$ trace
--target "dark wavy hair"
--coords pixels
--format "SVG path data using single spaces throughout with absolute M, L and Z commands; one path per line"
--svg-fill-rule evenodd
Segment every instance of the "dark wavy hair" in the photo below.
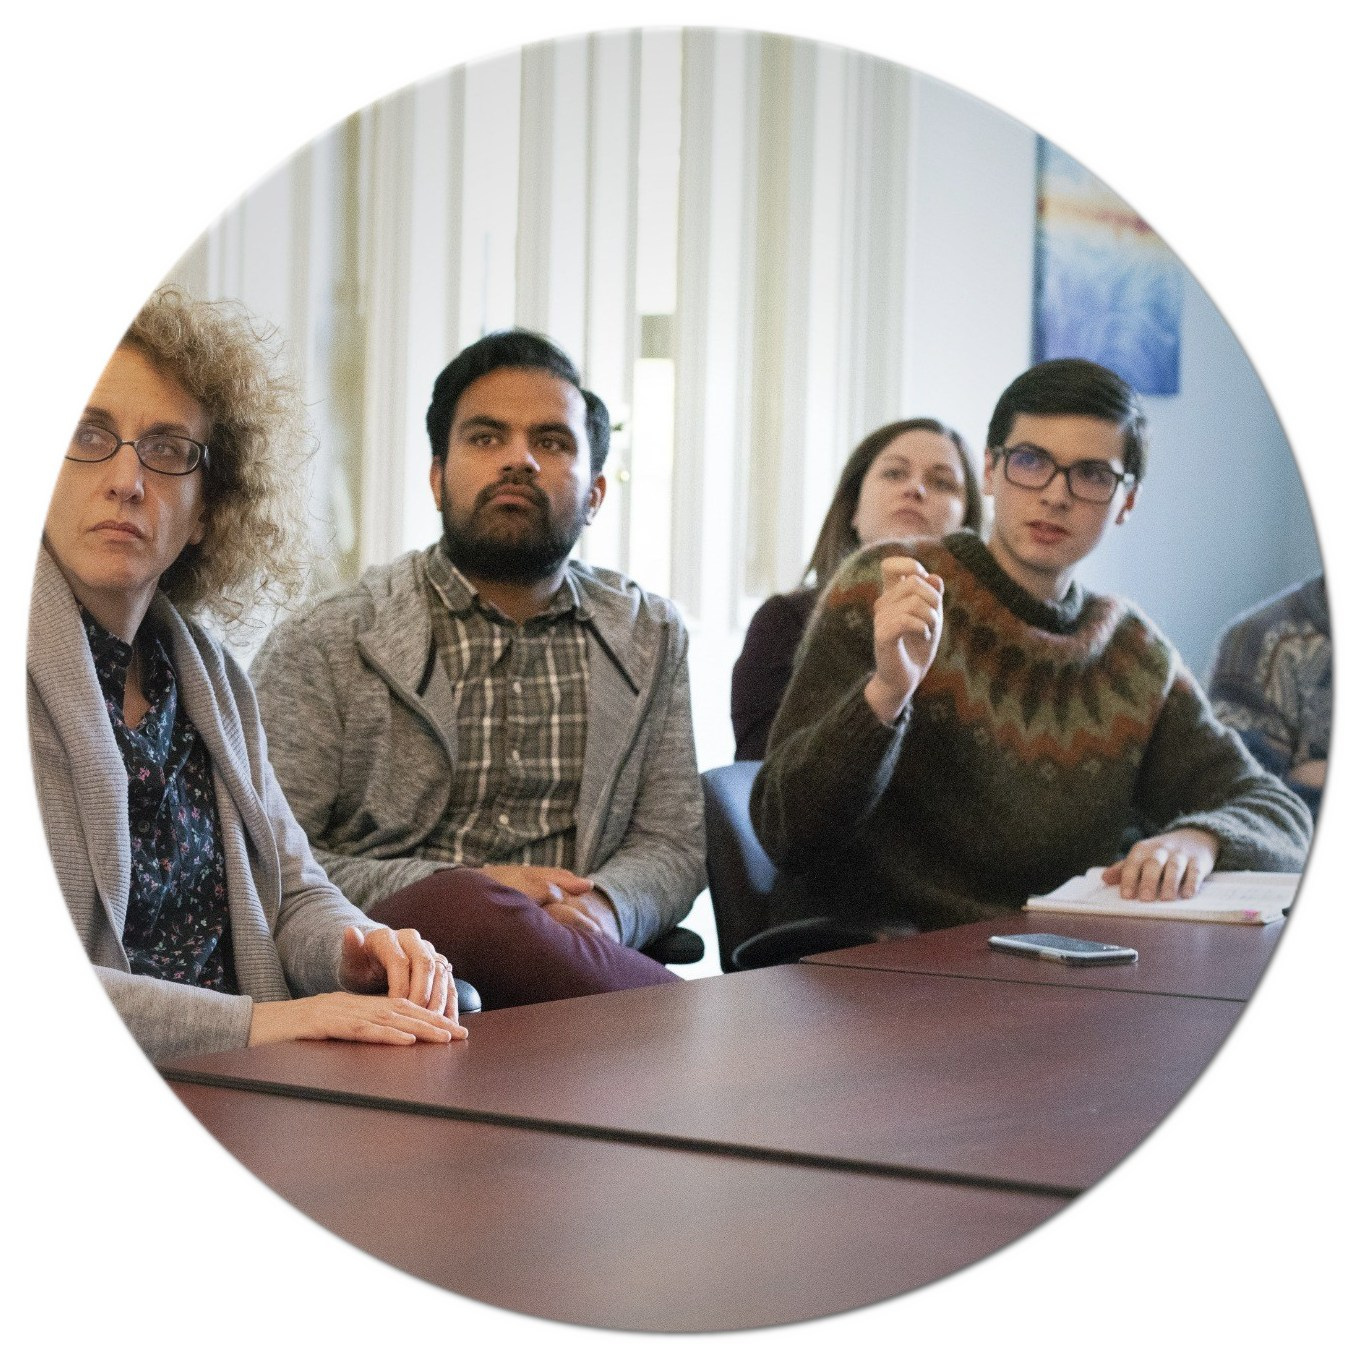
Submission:
M 953 443 L 958 452 L 962 468 L 965 496 L 964 526 L 979 532 L 982 518 L 982 497 L 969 452 L 961 435 L 938 420 L 926 416 L 892 422 L 868 434 L 850 454 L 836 488 L 803 577 L 804 582 L 825 586 L 846 557 L 863 545 L 851 522 L 856 512 L 863 482 L 874 461 L 884 449 L 902 434 L 918 430 L 942 435 Z
M 1042 416 L 1067 415 L 1089 416 L 1112 423 L 1124 434 L 1124 467 L 1139 483 L 1146 477 L 1148 433 L 1145 413 L 1136 390 L 1110 369 L 1085 359 L 1063 358 L 1038 364 L 1016 378 L 999 398 L 987 430 L 987 452 L 993 461 L 1009 436 L 1017 417 L 1022 414 Z
M 592 474 L 601 472 L 607 457 L 610 440 L 610 417 L 602 398 L 583 387 L 580 372 L 566 354 L 548 338 L 523 328 L 489 333 L 460 352 L 437 377 L 425 420 L 434 461 L 442 462 L 446 456 L 454 414 L 460 396 L 475 381 L 505 367 L 547 371 L 579 390 L 585 402 Z

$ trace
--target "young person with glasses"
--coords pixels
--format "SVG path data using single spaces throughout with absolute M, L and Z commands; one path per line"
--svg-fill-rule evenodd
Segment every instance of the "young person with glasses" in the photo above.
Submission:
M 1146 470 L 1146 421 L 1135 392 L 1111 371 L 1082 360 L 1056 360 L 1028 370 L 1001 395 L 988 430 L 983 484 L 995 511 L 987 539 L 963 530 L 935 544 L 877 544 L 854 555 L 837 573 L 818 607 L 753 791 L 752 814 L 759 837 L 777 864 L 809 878 L 835 917 L 848 925 L 936 928 L 1001 914 L 1097 864 L 1125 896 L 1148 900 L 1192 896 L 1211 869 L 1298 870 L 1307 852 L 1311 827 L 1308 810 L 1221 725 L 1171 645 L 1133 604 L 1084 591 L 1074 573 L 1105 535 L 1132 514 Z

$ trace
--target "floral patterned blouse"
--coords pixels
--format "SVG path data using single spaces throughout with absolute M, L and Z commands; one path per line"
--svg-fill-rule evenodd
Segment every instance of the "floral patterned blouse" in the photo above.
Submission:
M 124 688 L 134 648 L 107 630 L 82 610 L 84 627 L 114 733 L 127 773 L 132 876 L 123 939 L 132 973 L 233 993 L 238 991 L 231 949 L 225 863 L 218 829 L 211 765 L 203 740 L 180 706 L 174 672 L 163 644 L 145 625 L 136 642 L 141 648 L 143 692 L 151 707 L 134 729 L 127 726 L 123 714 Z

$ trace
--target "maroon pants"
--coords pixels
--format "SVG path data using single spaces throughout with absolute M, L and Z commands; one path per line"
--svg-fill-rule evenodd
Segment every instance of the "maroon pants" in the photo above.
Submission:
M 655 961 L 606 937 L 579 932 L 559 923 L 530 898 L 471 868 L 438 871 L 365 910 L 369 918 L 394 928 L 414 928 L 450 961 L 455 975 L 475 985 L 486 1009 L 676 982 L 679 978 Z

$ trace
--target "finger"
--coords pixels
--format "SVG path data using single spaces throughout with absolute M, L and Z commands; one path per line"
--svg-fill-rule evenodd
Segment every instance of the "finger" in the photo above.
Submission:
M 560 868 L 545 869 L 545 875 L 549 881 L 561 888 L 566 895 L 578 895 L 592 889 L 594 885 L 593 880 L 582 877 L 568 870 Z
M 1161 876 L 1160 884 L 1159 899 L 1165 901 L 1175 900 L 1179 895 L 1187 865 L 1188 855 L 1177 850 L 1168 857 Z
M 1139 896 L 1144 875 L 1152 863 L 1150 852 L 1140 845 L 1134 847 L 1125 860 L 1120 880 L 1120 894 L 1125 899 L 1133 899 Z M 1159 865 L 1153 867 L 1159 880 Z
M 451 972 L 446 961 L 442 956 L 436 954 L 434 958 L 431 985 L 426 1007 L 435 1014 L 444 1015 L 446 1011 L 447 997 L 451 984 Z
M 916 596 L 904 602 L 902 608 L 903 614 L 907 617 L 917 620 L 924 625 L 926 633 L 931 635 L 937 632 L 942 622 L 942 611 L 938 601 L 932 601 L 923 597 Z
M 1196 895 L 1201 885 L 1204 872 L 1202 861 L 1196 857 L 1190 857 L 1180 889 L 1180 898 L 1190 898 Z
M 1108 885 L 1112 885 L 1120 881 L 1126 860 L 1121 859 L 1103 869 L 1102 874 L 1102 881 Z
M 466 1036 L 465 1028 L 446 1015 L 438 1014 L 405 1000 L 389 1001 L 390 1009 L 375 1016 L 376 1021 L 400 1031 L 414 1034 L 419 1040 L 440 1042 Z
M 446 963 L 446 988 L 442 1012 L 445 1018 L 451 1020 L 455 1025 L 459 1025 L 459 1003 L 454 971 L 451 965 Z
M 373 979 L 373 963 L 365 947 L 363 930 L 356 926 L 349 926 L 344 930 L 341 941 L 340 977 L 344 980 L 345 984 L 353 989 L 361 989 Z
M 408 980 L 405 994 L 414 1003 L 428 1008 L 436 978 L 436 953 L 432 946 L 413 929 L 404 929 L 398 932 L 397 941 L 408 967 Z
M 369 956 L 385 978 L 387 995 L 391 997 L 403 997 L 409 995 L 409 965 L 393 931 L 385 926 L 370 932 L 363 941 Z
M 1138 884 L 1137 898 L 1142 901 L 1147 902 L 1156 900 L 1159 894 L 1161 880 L 1169 857 L 1169 852 L 1162 847 L 1151 852 L 1144 860 Z
M 414 1034 L 366 1020 L 358 1025 L 351 1034 L 337 1035 L 347 1041 L 351 1041 L 385 1045 L 413 1045 L 419 1041 Z
M 885 590 L 899 581 L 913 577 L 922 577 L 926 575 L 923 566 L 913 558 L 898 555 L 883 558 L 879 565 Z
M 924 577 L 899 578 L 879 596 L 878 606 L 886 608 L 908 600 L 917 599 L 924 601 L 929 607 L 939 607 L 942 602 L 942 593 Z

